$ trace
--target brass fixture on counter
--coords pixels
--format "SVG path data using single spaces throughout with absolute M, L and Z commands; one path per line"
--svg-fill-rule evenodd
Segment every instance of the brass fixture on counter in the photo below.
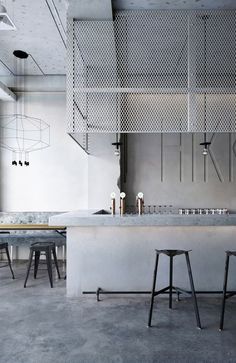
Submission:
M 144 196 L 142 192 L 139 192 L 136 198 L 138 213 L 140 215 L 144 214 L 143 213 L 144 200 Z
M 121 192 L 120 195 L 120 214 L 122 217 L 125 213 L 125 200 L 126 194 L 123 192 Z
M 110 207 L 112 215 L 115 215 L 116 211 L 115 210 L 115 199 L 116 195 L 113 191 L 110 196 L 111 196 L 111 207 Z

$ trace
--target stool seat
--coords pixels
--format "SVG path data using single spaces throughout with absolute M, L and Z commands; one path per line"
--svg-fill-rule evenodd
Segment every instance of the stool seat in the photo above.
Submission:
M 49 278 L 51 288 L 53 288 L 52 269 L 52 260 L 51 258 L 53 254 L 53 257 L 54 261 L 59 279 L 60 279 L 60 275 L 57 258 L 56 254 L 55 243 L 53 242 L 36 242 L 32 244 L 31 243 L 30 249 L 28 266 L 25 280 L 24 287 L 25 288 L 26 286 L 30 271 L 32 262 L 34 255 L 34 277 L 36 280 L 41 253 L 44 253 L 46 257 L 46 261 Z
M 0 266 L 1 268 L 4 267 L 9 266 L 12 276 L 12 279 L 15 279 L 14 273 L 11 265 L 10 254 L 9 255 L 8 243 L 4 242 L 5 243 L 0 243 L 0 247 L 1 253 L 5 253 L 7 257 L 7 264 L 2 266 Z
M 230 256 L 236 256 L 236 251 L 225 251 L 226 254 Z
M 192 250 L 181 250 L 169 249 L 161 250 L 155 249 L 156 253 L 160 254 L 164 254 L 170 257 L 171 256 L 175 256 L 184 254 L 191 251 Z
M 50 249 L 55 248 L 55 243 L 53 242 L 36 242 L 31 244 L 30 249 L 34 251 L 45 251 L 46 249 Z
M 150 306 L 148 322 L 148 327 L 152 326 L 151 325 L 153 309 L 154 301 L 155 296 L 165 292 L 169 292 L 169 308 L 172 309 L 172 295 L 174 291 L 177 295 L 178 300 L 179 302 L 179 295 L 184 294 L 191 295 L 193 302 L 196 318 L 198 328 L 201 329 L 201 325 L 198 307 L 196 295 L 194 285 L 191 267 L 189 256 L 189 250 L 182 250 L 172 249 L 160 250 L 156 249 L 156 257 L 154 270 L 153 277 L 153 282 L 152 289 Z M 185 290 L 178 287 L 173 286 L 173 261 L 175 256 L 184 255 L 185 255 L 188 272 L 191 289 L 191 293 Z M 170 262 L 169 269 L 169 284 L 168 286 L 156 291 L 156 283 L 158 263 L 160 254 L 164 254 L 168 257 Z

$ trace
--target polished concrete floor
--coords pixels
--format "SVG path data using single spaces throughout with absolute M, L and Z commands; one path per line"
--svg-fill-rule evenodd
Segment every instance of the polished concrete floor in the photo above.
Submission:
M 164 297 L 159 298 L 154 312 L 152 329 L 146 327 L 149 304 L 149 298 L 145 296 L 126 297 L 116 296 L 102 296 L 102 301 L 97 303 L 94 296 L 85 297 L 81 299 L 66 298 L 65 280 L 56 281 L 53 290 L 49 286 L 46 271 L 40 271 L 37 280 L 29 279 L 28 287 L 24 290 L 23 285 L 26 266 L 24 262 L 13 266 L 17 278 L 12 281 L 7 267 L 0 270 L 0 363 L 124 363 L 152 363 L 179 362 L 184 363 L 199 362 L 225 362 L 236 362 L 236 298 L 227 301 L 225 329 L 222 333 L 218 331 L 220 304 L 220 297 L 199 297 L 199 305 L 203 328 L 200 332 L 196 329 L 193 308 L 190 300 L 186 298 L 175 304 L 173 310 L 168 310 L 168 300 Z

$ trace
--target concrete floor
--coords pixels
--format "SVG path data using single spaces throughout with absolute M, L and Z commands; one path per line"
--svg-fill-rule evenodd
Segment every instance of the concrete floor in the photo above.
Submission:
M 149 304 L 149 298 L 145 296 L 128 297 L 114 296 L 102 296 L 103 301 L 97 303 L 94 296 L 89 296 L 79 299 L 66 298 L 65 280 L 56 281 L 53 290 L 49 286 L 46 271 L 40 271 L 38 280 L 29 279 L 28 287 L 24 290 L 23 285 L 26 267 L 25 263 L 14 265 L 16 280 L 11 279 L 8 268 L 0 269 L 0 363 L 9 363 L 125 363 L 206 362 L 222 363 L 236 362 L 236 302 L 234 298 L 227 301 L 227 307 L 224 331 L 220 333 L 218 329 L 220 302 L 220 297 L 199 297 L 199 305 L 202 323 L 204 329 L 200 331 L 195 328 L 195 319 L 191 302 L 187 298 L 175 304 L 172 311 L 168 309 L 168 303 L 166 297 L 159 298 L 153 316 L 154 328 L 146 328 Z

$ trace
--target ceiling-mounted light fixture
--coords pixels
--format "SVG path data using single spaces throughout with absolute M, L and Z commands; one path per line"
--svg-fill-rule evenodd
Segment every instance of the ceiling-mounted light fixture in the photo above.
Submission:
M 117 132 L 116 137 L 116 142 L 113 142 L 112 145 L 116 147 L 115 148 L 114 154 L 118 157 L 120 156 L 120 147 L 122 144 L 119 140 L 119 135 Z
M 204 88 L 206 88 L 206 22 L 209 17 L 209 15 L 204 15 L 203 14 L 202 19 L 204 23 Z M 204 141 L 199 145 L 204 146 L 202 154 L 205 156 L 207 156 L 208 155 L 209 145 L 211 145 L 211 142 L 208 142 L 206 136 L 206 132 L 204 132 Z M 206 97 L 206 90 L 204 93 L 204 102 L 203 106 L 204 120 L 204 128 L 206 131 L 206 108 L 207 104 Z
M 15 25 L 11 19 L 8 13 L 7 12 L 6 8 L 1 3 L 0 6 L 0 30 L 8 30 L 8 31 L 12 30 L 16 30 L 16 26 Z
M 204 141 L 201 143 L 199 144 L 202 146 L 204 146 L 202 154 L 205 156 L 208 155 L 209 146 L 211 145 L 211 142 L 207 142 L 206 139 L 206 133 L 204 133 Z

